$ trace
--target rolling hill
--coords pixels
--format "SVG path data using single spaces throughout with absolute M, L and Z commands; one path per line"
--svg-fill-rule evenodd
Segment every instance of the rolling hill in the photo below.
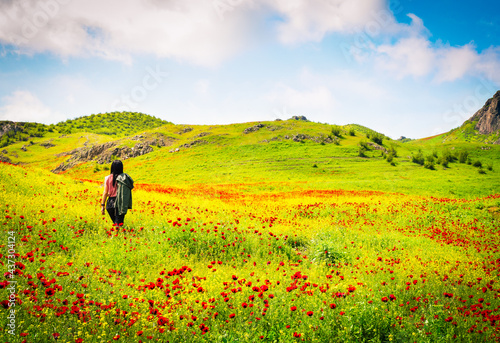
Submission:
M 252 184 L 252 191 L 275 190 L 276 184 L 293 189 L 361 189 L 453 197 L 477 197 L 500 192 L 500 180 L 497 170 L 500 166 L 500 145 L 487 143 L 499 132 L 479 133 L 477 126 L 482 117 L 476 114 L 460 128 L 436 137 L 405 142 L 393 140 L 368 128 L 358 125 L 340 126 L 311 122 L 302 117 L 282 120 L 224 125 L 176 125 L 141 113 L 111 113 L 88 116 L 50 126 L 36 124 L 4 123 L 3 127 L 23 127 L 22 134 L 35 133 L 28 138 L 18 134 L 22 139 L 4 146 L 0 152 L 0 161 L 49 170 L 55 173 L 63 173 L 75 179 L 101 180 L 108 172 L 110 162 L 117 158 L 125 161 L 125 167 L 138 183 L 173 185 L 180 187 L 190 187 L 234 185 L 241 187 Z M 493 98 L 478 113 L 491 113 L 490 107 L 498 102 Z M 474 131 L 475 140 L 462 132 Z

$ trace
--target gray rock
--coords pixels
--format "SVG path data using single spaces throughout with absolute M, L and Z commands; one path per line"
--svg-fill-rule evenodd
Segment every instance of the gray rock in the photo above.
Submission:
M 497 91 L 494 96 L 486 101 L 485 105 L 470 118 L 469 121 L 477 121 L 476 128 L 480 134 L 484 134 L 487 135 L 496 132 L 500 129 L 500 91 Z
M 266 126 L 265 125 L 261 123 L 260 123 L 250 127 L 246 128 L 243 132 L 245 134 L 249 134 L 249 133 L 257 131 L 262 128 Z

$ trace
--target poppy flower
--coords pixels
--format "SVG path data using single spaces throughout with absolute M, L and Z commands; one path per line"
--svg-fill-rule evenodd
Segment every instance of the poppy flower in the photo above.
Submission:
M 290 309 L 292 310 L 290 311 L 296 311 L 297 309 L 297 307 L 296 306 L 292 306 Z
M 313 311 L 308 311 L 306 314 L 309 316 L 313 316 Z

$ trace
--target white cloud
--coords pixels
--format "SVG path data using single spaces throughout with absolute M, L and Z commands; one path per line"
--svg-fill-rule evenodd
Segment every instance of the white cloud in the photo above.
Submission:
M 408 14 L 412 21 L 411 25 L 400 24 L 399 40 L 392 44 L 381 44 L 371 48 L 375 50 L 374 61 L 377 69 L 390 72 L 394 76 L 399 79 L 409 76 L 418 77 L 431 76 L 437 83 L 454 81 L 469 75 L 486 78 L 500 83 L 500 54 L 498 49 L 491 48 L 483 52 L 479 53 L 472 44 L 455 47 L 439 42 L 433 43 L 428 39 L 429 33 L 425 27 L 422 20 L 413 14 Z
M 366 24 L 377 19 L 380 11 L 386 11 L 386 2 L 381 0 L 275 0 L 268 2 L 278 13 L 284 17 L 283 23 L 278 27 L 279 37 L 282 42 L 287 43 L 295 43 L 307 41 L 321 41 L 327 33 L 336 32 L 354 32 L 362 30 Z
M 49 51 L 63 57 L 80 56 L 93 56 L 130 63 L 134 54 L 151 54 L 161 57 L 176 58 L 203 65 L 213 65 L 244 49 L 248 40 L 241 36 L 252 37 L 248 26 L 254 16 L 244 16 L 235 11 L 224 20 L 219 19 L 211 1 L 190 1 L 173 0 L 166 2 L 151 0 L 140 1 L 98 0 L 77 1 L 61 0 L 27 0 L 22 2 L 12 1 L 0 1 L 0 41 L 14 46 L 21 53 L 37 53 Z
M 378 68 L 386 70 L 390 72 L 398 78 L 402 78 L 406 76 L 423 76 L 428 74 L 433 69 L 435 56 L 428 40 L 420 37 L 411 37 L 399 40 L 395 45 L 383 45 L 376 48 L 379 55 L 376 58 L 376 64 Z
M 57 122 L 65 119 L 60 113 L 54 112 L 46 106 L 35 96 L 31 92 L 22 90 L 24 91 L 16 91 L 9 95 L 2 98 L 3 105 L 0 109 L 0 120 L 9 120 L 19 122 L 35 122 L 48 124 Z
M 477 62 L 474 67 L 474 71 L 483 77 L 490 80 L 494 82 L 498 85 L 500 85 L 500 47 L 490 47 L 490 48 L 482 52 L 480 58 Z
M 440 82 L 447 81 L 453 81 L 462 77 L 471 71 L 472 71 L 477 62 L 482 58 L 479 55 L 470 44 L 462 47 L 445 47 L 436 49 L 436 65 L 437 71 L 436 80 Z
M 326 34 L 334 32 L 354 32 L 362 29 L 366 24 L 383 18 L 386 25 L 394 20 L 387 9 L 385 0 L 196 0 L 189 1 L 175 0 L 164 1 L 154 0 L 132 1 L 109 0 L 105 1 L 95 0 L 79 1 L 59 0 L 0 1 L 0 42 L 11 44 L 18 53 L 32 54 L 44 52 L 50 52 L 65 58 L 75 56 L 95 56 L 130 64 L 136 54 L 147 54 L 183 60 L 206 66 L 216 65 L 248 48 L 257 38 L 263 41 L 271 39 L 268 28 L 263 32 L 263 22 L 270 17 L 278 17 L 283 20 L 275 22 L 277 38 L 283 43 L 297 43 L 309 41 L 320 41 Z

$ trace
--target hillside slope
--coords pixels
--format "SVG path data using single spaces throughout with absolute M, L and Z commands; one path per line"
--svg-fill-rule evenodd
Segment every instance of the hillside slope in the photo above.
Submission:
M 500 91 L 497 91 L 492 98 L 488 99 L 485 103 L 484 106 L 475 113 L 459 127 L 441 135 L 432 138 L 433 142 L 457 141 L 476 142 L 490 144 L 500 144 Z
M 379 133 L 358 125 L 337 126 L 300 120 L 245 123 L 226 125 L 179 125 L 169 124 L 121 138 L 108 135 L 81 132 L 63 135 L 55 133 L 31 140 L 30 144 L 20 142 L 7 146 L 0 151 L 4 161 L 30 165 L 65 174 L 76 179 L 102 180 L 109 171 L 109 162 L 117 157 L 124 160 L 125 167 L 138 183 L 169 185 L 179 187 L 236 187 L 252 191 L 273 191 L 277 189 L 358 189 L 456 197 L 469 197 L 482 196 L 500 192 L 500 181 L 497 170 L 500 166 L 500 146 L 494 145 L 484 149 L 484 144 L 463 142 L 435 143 L 427 141 L 413 141 L 407 144 L 391 140 Z M 459 158 L 465 153 L 468 157 L 460 163 Z M 417 159 L 421 155 L 422 163 Z
M 118 137 L 123 137 L 131 135 L 141 131 L 158 127 L 170 123 L 168 122 L 146 114 L 134 112 L 110 112 L 112 113 L 94 114 L 64 121 L 57 124 L 47 125 L 38 123 L 22 122 L 0 121 L 0 147 L 4 147 L 16 142 L 22 141 L 27 142 L 34 138 L 47 137 L 51 137 L 55 134 L 68 134 L 82 132 L 93 133 Z

